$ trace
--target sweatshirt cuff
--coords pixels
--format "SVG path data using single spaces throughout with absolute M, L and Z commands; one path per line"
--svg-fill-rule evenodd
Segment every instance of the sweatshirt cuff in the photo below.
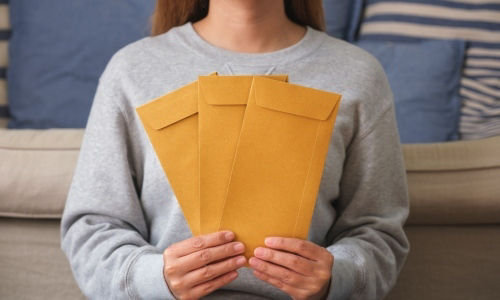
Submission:
M 140 253 L 132 262 L 127 277 L 127 289 L 132 295 L 134 299 L 175 299 L 175 298 L 170 291 L 165 281 L 163 273 L 163 255 L 158 253 L 145 252 Z
M 361 280 L 361 273 L 362 271 L 356 263 L 356 259 L 350 251 L 346 251 L 340 247 L 333 246 L 333 247 L 326 248 L 334 255 L 334 263 L 332 269 L 332 273 L 330 283 L 330 287 L 326 299 L 330 300 L 333 299 L 350 299 L 358 290 Z

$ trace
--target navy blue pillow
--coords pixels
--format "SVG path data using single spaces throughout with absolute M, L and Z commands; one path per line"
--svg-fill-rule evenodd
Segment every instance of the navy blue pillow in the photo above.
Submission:
M 458 139 L 458 125 L 461 104 L 459 94 L 460 81 L 465 49 L 465 42 L 461 40 L 433 40 L 418 42 L 400 42 L 362 40 L 355 43 L 375 56 L 383 66 L 393 92 L 396 110 L 396 116 L 400 137 L 402 143 L 425 143 L 449 141 Z
M 10 13 L 12 32 L 9 45 L 9 59 L 8 80 L 9 104 L 11 119 L 8 124 L 8 128 L 81 128 L 85 127 L 99 77 L 112 55 L 119 49 L 127 44 L 150 34 L 150 24 L 149 19 L 154 9 L 155 0 L 17 0 L 10 3 Z
M 359 27 L 365 2 L 361 0 L 323 0 L 323 5 L 326 27 L 326 32 L 331 36 L 351 42 L 355 40 Z

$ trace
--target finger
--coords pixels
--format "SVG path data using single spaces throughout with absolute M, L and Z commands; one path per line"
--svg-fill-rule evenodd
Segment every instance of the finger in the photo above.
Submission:
M 187 255 L 205 248 L 217 246 L 231 241 L 235 238 L 234 233 L 230 231 L 222 231 L 194 237 L 179 242 L 172 245 L 165 250 L 165 255 L 173 257 L 181 257 Z
M 283 266 L 289 269 L 301 274 L 305 276 L 312 276 L 314 273 L 314 262 L 310 260 L 295 254 L 272 249 L 263 247 L 259 247 L 254 250 L 254 255 L 258 258 L 265 261 L 271 262 L 277 265 Z
M 306 291 L 292 286 L 281 281 L 265 273 L 255 270 L 254 269 L 253 273 L 257 278 L 266 282 L 270 284 L 283 291 L 294 298 L 294 299 L 298 298 L 302 299 L 306 297 Z
M 283 250 L 301 255 L 302 256 L 311 260 L 317 260 L 319 256 L 323 258 L 322 247 L 321 247 L 309 241 L 295 238 L 277 237 L 269 237 L 265 239 L 265 245 L 271 248 Z
M 204 249 L 198 251 L 182 257 L 178 258 L 176 262 L 176 266 L 179 273 L 177 274 L 183 274 L 201 267 L 208 264 L 230 257 L 243 253 L 245 248 L 241 242 L 231 242 L 229 243 Z
M 250 266 L 255 270 L 260 272 L 265 273 L 273 277 L 277 278 L 284 283 L 290 285 L 295 286 L 299 286 L 307 280 L 303 275 L 281 266 L 276 265 L 272 263 L 261 260 L 255 257 L 251 257 L 249 261 Z
M 219 262 L 207 265 L 187 273 L 183 278 L 183 279 L 188 287 L 198 285 L 204 282 L 210 281 L 212 279 L 220 276 L 224 274 L 237 269 L 245 264 L 246 260 L 245 256 L 239 256 L 231 258 Z
M 236 279 L 238 275 L 237 271 L 232 271 L 211 280 L 203 283 L 192 288 L 187 296 L 188 299 L 198 299 L 218 289 Z

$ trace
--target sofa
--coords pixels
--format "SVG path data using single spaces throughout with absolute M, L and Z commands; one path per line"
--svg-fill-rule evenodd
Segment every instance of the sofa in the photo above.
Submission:
M 410 194 L 410 215 L 405 228 L 411 244 L 411 251 L 397 283 L 386 299 L 498 299 L 500 292 L 500 185 L 500 136 L 475 140 L 422 144 L 404 144 L 403 148 Z M 85 299 L 73 278 L 68 262 L 60 248 L 60 220 L 78 156 L 84 129 L 6 129 L 7 119 L 2 117 L 2 107 L 6 107 L 6 84 L 4 71 L 8 65 L 6 41 L 1 41 L 1 32 L 8 29 L 8 18 L 5 0 L 0 1 L 0 39 L 0 299 Z
M 386 299 L 497 299 L 500 292 L 500 211 L 500 136 L 480 140 L 425 144 L 411 144 L 403 145 L 411 202 L 410 215 L 405 228 L 411 244 L 411 251 L 397 283 Z M 77 160 L 84 129 L 13 130 L 2 128 L 0 135 L 0 299 L 75 299 L 84 298 L 72 276 L 68 262 L 60 249 L 60 219 Z

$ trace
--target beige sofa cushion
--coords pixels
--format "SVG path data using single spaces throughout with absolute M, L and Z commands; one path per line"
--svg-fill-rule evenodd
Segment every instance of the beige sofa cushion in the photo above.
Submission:
M 38 220 L 0 217 L 0 299 L 48 299 L 52 300 L 67 299 L 85 299 L 78 287 L 72 275 L 70 267 L 60 245 L 60 220 Z
M 499 299 L 500 291 L 499 279 L 500 269 L 500 225 L 465 225 L 453 226 L 406 226 L 405 231 L 411 244 L 409 255 L 399 277 L 395 288 L 391 291 L 386 300 L 451 300 L 484 300 Z
M 500 136 L 491 138 L 469 141 L 463 141 L 435 144 L 404 145 L 403 148 L 408 177 L 409 189 L 411 203 L 409 224 L 500 224 Z
M 491 223 L 500 224 L 500 136 L 476 141 L 465 141 L 435 144 L 422 144 L 404 145 L 403 149 L 408 176 L 411 204 L 409 224 L 486 224 Z M 0 129 L 0 174 L 8 174 L 0 182 L 0 216 L 47 218 L 60 218 L 76 164 L 84 129 L 20 130 Z
M 84 131 L 83 129 L 16 130 L 10 129 L 0 129 L 0 173 L 3 177 L 0 181 L 0 216 L 47 218 L 60 218 L 75 168 Z

